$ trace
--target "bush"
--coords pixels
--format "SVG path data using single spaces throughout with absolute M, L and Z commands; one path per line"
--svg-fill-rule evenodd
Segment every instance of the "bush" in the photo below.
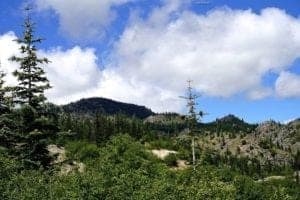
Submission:
M 68 158 L 77 160 L 82 161 L 84 161 L 96 158 L 100 156 L 100 153 L 98 148 L 95 144 L 91 144 L 87 142 L 83 141 L 73 141 L 75 142 L 70 142 L 66 145 L 67 155 Z
M 177 150 L 179 147 L 179 145 L 178 145 L 174 142 L 168 138 L 169 139 L 161 139 L 163 138 L 150 142 L 150 144 L 152 148 L 161 149 L 168 149 Z
M 165 156 L 164 162 L 168 165 L 167 166 L 171 167 L 175 167 L 177 166 L 177 162 L 178 158 L 177 155 L 178 154 L 173 153 L 169 154 L 166 158 Z

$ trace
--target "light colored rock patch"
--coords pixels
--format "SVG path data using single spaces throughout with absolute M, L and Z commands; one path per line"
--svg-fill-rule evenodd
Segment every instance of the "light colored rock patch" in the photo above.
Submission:
M 61 169 L 60 174 L 62 175 L 66 175 L 73 172 L 77 171 L 81 173 L 83 173 L 84 172 L 86 167 L 85 164 L 84 164 L 80 162 L 73 161 L 72 163 L 68 164 L 63 164 L 61 167 Z
M 271 176 L 267 177 L 263 179 L 260 179 L 256 182 L 262 182 L 274 180 L 282 180 L 286 178 L 285 176 Z
M 165 149 L 161 149 L 157 150 L 153 149 L 155 150 L 151 150 L 151 152 L 159 158 L 161 159 L 165 159 L 168 155 L 172 154 L 176 154 L 179 152 Z
M 66 159 L 66 153 L 64 147 L 58 147 L 57 145 L 51 144 L 52 145 L 48 145 L 47 148 L 49 152 L 50 156 L 56 156 L 56 158 L 53 162 L 53 164 L 56 164 L 64 162 Z
M 177 160 L 176 163 L 177 161 L 177 166 L 173 169 L 176 170 L 184 170 L 188 168 L 190 166 L 187 165 L 187 161 L 185 160 Z
M 84 172 L 86 167 L 84 163 L 75 161 L 67 162 L 69 163 L 63 163 L 67 160 L 65 148 L 63 147 L 58 147 L 57 145 L 51 144 L 52 145 L 48 145 L 47 148 L 49 152 L 50 156 L 56 156 L 56 159 L 51 163 L 54 164 L 61 164 L 60 171 L 60 175 L 66 175 L 68 174 L 76 171 L 82 173 Z

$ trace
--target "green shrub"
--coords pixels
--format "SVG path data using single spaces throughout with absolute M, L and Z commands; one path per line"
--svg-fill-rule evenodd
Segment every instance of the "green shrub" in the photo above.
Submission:
M 173 153 L 169 154 L 166 158 L 165 156 L 164 162 L 168 165 L 166 166 L 173 167 L 177 166 L 177 161 L 178 159 L 177 154 Z
M 67 155 L 67 156 L 69 159 L 73 159 L 81 161 L 84 161 L 96 158 L 100 156 L 100 153 L 98 148 L 95 144 L 91 144 L 87 142 L 83 141 L 73 141 L 75 142 L 71 142 L 66 145 Z

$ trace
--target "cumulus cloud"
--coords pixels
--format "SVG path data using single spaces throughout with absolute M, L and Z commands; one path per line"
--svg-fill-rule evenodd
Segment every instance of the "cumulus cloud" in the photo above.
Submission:
M 126 102 L 129 102 L 142 105 L 145 105 L 150 108 L 157 112 L 182 111 L 185 102 L 184 102 L 178 98 L 178 93 L 167 88 L 164 88 L 157 84 L 150 84 L 146 81 L 138 81 L 130 78 L 132 74 L 122 74 L 114 69 L 107 69 L 102 72 L 102 78 L 99 83 L 98 90 L 96 93 L 102 96 Z
M 74 99 L 70 97 L 80 94 L 83 98 L 85 92 L 92 90 L 96 87 L 99 80 L 100 75 L 100 71 L 97 65 L 97 58 L 95 54 L 94 49 L 82 49 L 78 46 L 64 51 L 60 48 L 56 48 L 49 51 L 40 52 L 41 55 L 46 57 L 52 62 L 48 64 L 46 70 L 49 80 L 53 84 L 54 88 L 48 91 L 49 100 L 58 103 L 64 103 L 69 102 Z
M 164 20 L 153 21 L 153 15 L 157 15 L 157 12 L 165 12 L 163 7 L 152 14 L 148 20 L 139 20 L 133 21 L 123 34 L 115 47 L 115 57 L 121 74 L 130 74 L 130 79 L 147 82 L 151 85 L 159 85 L 164 88 L 182 93 L 187 79 L 192 79 L 197 90 L 207 95 L 213 96 L 228 97 L 238 93 L 247 93 L 251 97 L 256 99 L 267 96 L 271 93 L 271 89 L 262 85 L 263 76 L 270 72 L 279 72 L 288 67 L 300 54 L 300 20 L 287 15 L 284 11 L 274 8 L 263 9 L 260 14 L 256 14 L 249 10 L 232 10 L 228 8 L 214 10 L 202 16 L 189 11 L 183 11 L 174 19 L 171 14 L 166 15 Z
M 60 29 L 67 34 L 75 39 L 93 39 L 102 37 L 105 33 L 105 30 L 110 23 L 115 19 L 116 15 L 114 8 L 121 5 L 136 0 L 84 0 L 80 1 L 76 0 L 36 0 L 36 4 L 39 10 L 46 10 L 51 9 L 55 11 L 59 18 Z
M 275 84 L 276 92 L 277 95 L 284 98 L 293 97 L 300 97 L 300 76 L 292 73 L 290 72 L 282 71 L 284 72 L 281 72 Z
M 273 90 L 270 88 L 265 87 L 261 87 L 259 88 L 254 88 L 254 89 L 249 91 L 247 96 L 252 100 L 259 100 L 267 97 L 272 95 L 273 94 Z
M 2 35 L 0 35 L 0 54 L 1 70 L 3 70 L 7 75 L 5 78 L 6 84 L 11 85 L 13 85 L 17 83 L 16 79 L 11 75 L 18 67 L 18 65 L 9 61 L 9 58 L 13 56 L 18 54 L 18 51 L 19 47 L 17 43 L 13 42 L 14 39 L 16 39 L 16 35 L 12 32 L 9 32 Z

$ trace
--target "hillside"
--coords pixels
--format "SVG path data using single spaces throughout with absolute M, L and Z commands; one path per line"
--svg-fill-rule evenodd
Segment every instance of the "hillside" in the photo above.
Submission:
M 94 97 L 96 98 L 92 98 L 82 99 L 78 101 L 62 106 L 63 110 L 68 113 L 85 114 L 90 114 L 95 115 L 93 114 L 99 113 L 111 115 L 118 114 L 123 114 L 127 116 L 134 116 L 138 118 L 143 119 L 151 115 L 155 114 L 149 109 L 144 106 L 134 105 L 136 104 L 131 104 L 115 101 L 110 99 L 102 98 Z
M 294 156 L 300 149 L 300 125 L 299 120 L 293 121 L 286 125 L 271 121 L 267 121 L 260 124 L 251 124 L 233 115 L 228 115 L 209 123 L 198 123 L 198 133 L 197 135 L 198 147 L 200 151 L 206 151 L 216 155 L 225 156 L 229 155 L 239 159 L 241 158 L 254 159 L 264 165 L 268 163 L 281 166 L 286 164 L 293 163 Z M 161 115 L 148 117 L 145 121 L 150 124 L 152 129 L 167 133 L 172 133 L 177 140 L 189 140 L 186 130 L 186 125 L 179 115 Z
M 113 115 L 101 114 L 96 116 L 92 115 L 71 115 L 59 112 L 52 112 L 46 107 L 39 118 L 35 110 L 29 107 L 25 107 L 0 115 L 0 199 L 213 199 L 273 199 L 277 200 L 286 199 L 300 199 L 299 178 L 295 175 L 299 168 L 299 163 L 295 164 L 295 155 L 299 147 L 299 122 L 295 121 L 285 125 L 272 122 L 267 122 L 259 125 L 249 131 L 251 125 L 233 116 L 227 116 L 209 124 L 199 124 L 199 131 L 196 137 L 196 165 L 194 171 L 192 167 L 191 150 L 191 138 L 186 133 L 186 125 L 185 120 L 182 116 L 175 114 L 160 114 L 143 120 L 122 115 Z M 17 134 L 19 130 L 30 132 L 27 137 Z M 36 129 L 43 131 L 49 138 L 41 140 L 42 132 L 37 132 Z M 37 139 L 37 146 L 31 145 Z M 38 144 L 39 150 L 35 151 Z M 95 108 L 95 105 L 87 108 Z

